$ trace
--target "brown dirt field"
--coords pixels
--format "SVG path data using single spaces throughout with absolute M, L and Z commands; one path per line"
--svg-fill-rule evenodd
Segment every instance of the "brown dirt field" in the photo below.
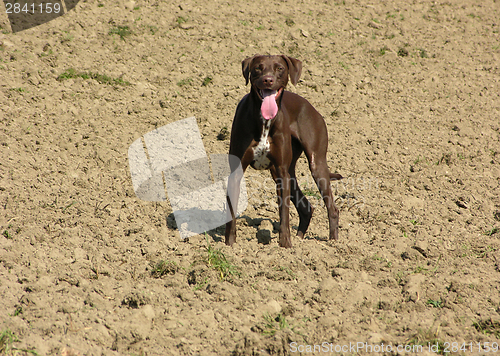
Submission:
M 0 5 L 0 312 L 0 354 L 77 355 L 275 355 L 308 354 L 410 354 L 429 355 L 451 351 L 464 355 L 485 353 L 487 345 L 499 345 L 500 329 L 500 2 L 491 0 L 479 1 L 270 1 L 263 3 L 240 1 L 88 1 L 81 1 L 73 11 L 46 24 L 12 34 L 4 7 Z M 129 144 L 153 129 L 195 115 L 208 153 L 227 153 L 229 140 L 218 133 L 230 126 L 237 103 L 249 90 L 241 74 L 241 60 L 256 53 L 287 54 L 303 61 L 303 75 L 297 86 L 287 88 L 309 100 L 325 118 L 329 133 L 329 166 L 347 178 L 332 184 L 341 212 L 340 240 L 327 242 L 327 212 L 317 198 L 304 157 L 300 160 L 299 175 L 317 208 L 309 231 L 304 239 L 293 238 L 292 250 L 277 247 L 278 214 L 269 172 L 247 171 L 249 206 L 238 221 L 238 241 L 233 249 L 223 245 L 223 227 L 181 242 L 168 202 L 148 202 L 137 199 L 132 186 L 127 154 Z M 221 272 L 208 259 L 209 252 L 227 257 L 229 269 Z M 67 70 L 94 75 L 62 79 Z M 292 226 L 295 230 L 299 219 L 292 208 Z

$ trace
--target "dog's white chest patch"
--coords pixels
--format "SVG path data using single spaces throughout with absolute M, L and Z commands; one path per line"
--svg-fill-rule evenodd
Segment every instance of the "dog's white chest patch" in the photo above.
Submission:
M 259 170 L 268 169 L 272 163 L 267 156 L 270 151 L 270 143 L 268 139 L 269 132 L 270 128 L 270 120 L 265 120 L 264 126 L 259 142 L 257 146 L 253 147 L 253 151 L 254 159 L 251 164 L 253 168 Z

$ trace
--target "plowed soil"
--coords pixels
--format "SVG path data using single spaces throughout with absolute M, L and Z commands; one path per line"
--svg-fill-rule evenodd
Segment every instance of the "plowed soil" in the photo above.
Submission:
M 448 351 L 464 355 L 485 353 L 487 347 L 498 347 L 500 328 L 500 10 L 499 1 L 264 1 L 88 1 L 81 1 L 71 12 L 46 24 L 13 34 L 2 4 L 0 18 L 0 313 L 1 353 L 51 355 L 173 355 L 408 354 L 431 355 Z M 303 157 L 299 163 L 299 181 L 316 207 L 311 227 L 304 239 L 294 237 L 292 250 L 277 247 L 279 221 L 274 188 L 268 171 L 247 170 L 248 207 L 237 222 L 238 238 L 234 248 L 224 246 L 224 227 L 181 241 L 169 202 L 140 201 L 132 187 L 127 147 L 151 130 L 195 115 L 207 153 L 228 153 L 230 127 L 237 103 L 249 90 L 241 73 L 241 60 L 256 54 L 285 54 L 303 61 L 303 73 L 298 84 L 287 89 L 306 97 L 325 118 L 329 136 L 328 167 L 346 178 L 332 183 L 340 214 L 340 240 L 329 242 L 326 213 Z M 292 235 L 297 229 L 298 216 L 292 208 Z

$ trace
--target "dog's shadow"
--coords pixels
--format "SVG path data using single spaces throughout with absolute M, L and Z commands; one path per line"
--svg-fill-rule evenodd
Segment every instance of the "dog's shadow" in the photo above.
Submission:
M 272 240 L 278 238 L 277 234 L 279 233 L 280 223 L 269 218 L 255 218 L 245 215 L 241 215 L 236 219 L 245 219 L 246 225 L 255 228 L 257 231 L 256 236 L 258 243 L 265 245 L 270 244 Z M 225 242 L 225 224 L 218 227 L 204 232 L 211 237 L 214 242 Z M 169 229 L 177 230 L 178 228 L 176 223 L 174 214 L 170 213 L 166 219 L 167 225 Z M 327 241 L 327 238 L 323 238 L 314 233 L 314 235 L 307 233 L 303 239 L 308 240 Z M 294 225 L 290 227 L 292 235 L 296 235 L 296 231 L 298 230 L 298 226 Z M 260 228 L 263 221 L 269 221 L 272 226 L 272 230 L 270 226 Z
M 205 234 L 211 237 L 214 242 L 224 242 L 225 238 L 225 225 L 222 225 L 218 227 L 210 230 L 205 231 L 204 234 Z M 166 219 L 166 223 L 168 228 L 174 230 L 178 230 L 178 226 L 175 217 L 174 213 L 170 213 L 167 217 Z
M 269 244 L 273 238 L 273 233 L 277 233 L 279 230 L 279 223 L 274 222 L 270 219 L 260 218 L 252 218 L 246 215 L 241 215 L 236 219 L 245 219 L 246 225 L 253 227 L 257 229 L 257 237 L 258 243 L 265 244 Z M 212 238 L 214 242 L 225 242 L 225 224 L 218 227 L 210 230 L 205 231 L 205 233 Z M 166 221 L 168 228 L 175 230 L 179 229 L 178 228 L 174 215 L 175 214 L 171 213 L 167 216 Z M 258 229 L 264 219 L 270 221 L 272 225 L 272 231 L 268 229 Z

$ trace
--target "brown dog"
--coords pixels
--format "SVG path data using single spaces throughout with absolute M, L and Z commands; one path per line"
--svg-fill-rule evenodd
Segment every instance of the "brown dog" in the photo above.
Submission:
M 231 215 L 225 229 L 225 244 L 232 246 L 236 239 L 236 229 L 235 212 L 238 200 L 240 181 L 243 175 L 236 172 L 244 172 L 249 165 L 256 169 L 270 169 L 273 178 L 276 183 L 280 218 L 279 245 L 283 247 L 292 247 L 289 224 L 290 199 L 297 209 L 300 219 L 297 235 L 303 237 L 309 225 L 314 208 L 303 194 L 298 185 L 295 173 L 296 161 L 304 150 L 307 157 L 312 175 L 321 193 L 327 209 L 330 228 L 329 239 L 338 239 L 338 231 L 339 211 L 334 201 L 329 180 L 343 178 L 338 174 L 329 173 L 326 157 L 328 141 L 326 124 L 323 118 L 308 101 L 298 95 L 284 90 L 289 78 L 295 86 L 301 74 L 302 64 L 299 60 L 282 55 L 278 56 L 265 56 L 257 55 L 242 61 L 242 68 L 246 83 L 251 82 L 251 92 L 244 97 L 237 106 L 232 128 L 229 153 L 240 160 L 230 160 L 232 174 L 229 179 L 227 197 L 228 211 Z M 237 170 L 241 162 L 241 170 Z

